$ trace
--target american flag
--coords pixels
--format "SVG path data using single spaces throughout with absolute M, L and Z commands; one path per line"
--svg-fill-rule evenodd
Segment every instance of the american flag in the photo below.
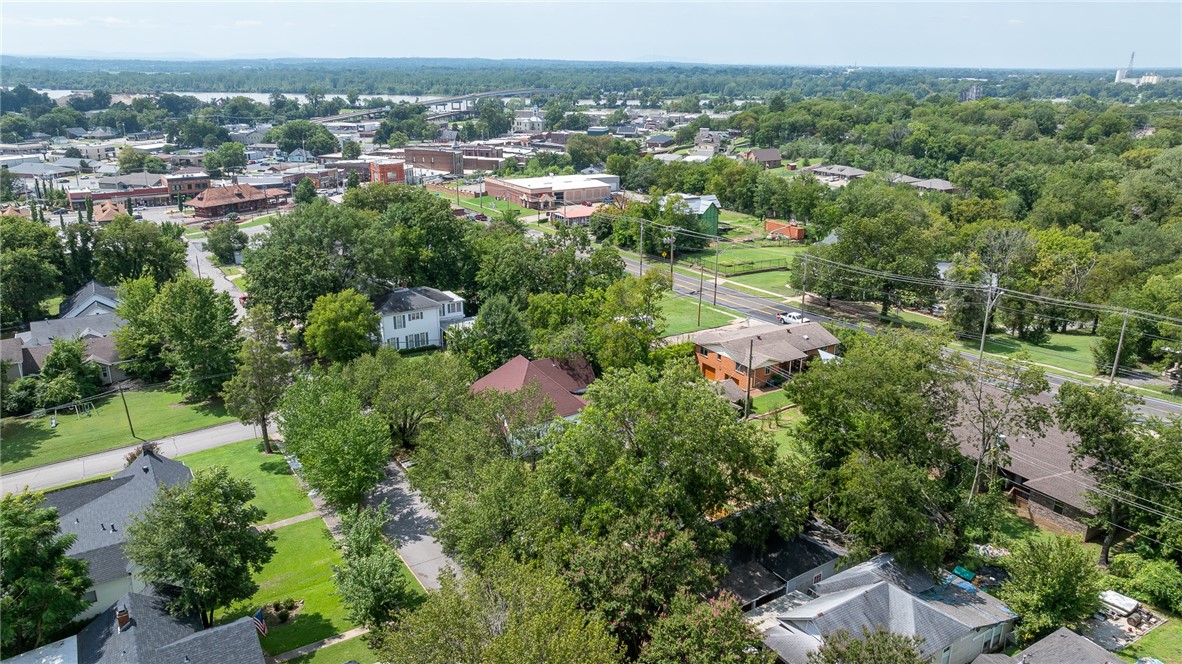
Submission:
M 267 625 L 263 614 L 263 610 L 261 607 L 253 616 L 253 621 L 258 632 L 265 637 L 267 634 Z

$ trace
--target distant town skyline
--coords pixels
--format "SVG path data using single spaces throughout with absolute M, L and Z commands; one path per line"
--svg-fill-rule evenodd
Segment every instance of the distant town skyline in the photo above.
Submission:
M 175 59 L 402 57 L 587 60 L 766 65 L 856 65 L 876 67 L 1059 68 L 1122 68 L 1132 52 L 1137 51 L 1136 69 L 1182 67 L 1182 3 L 1178 2 L 655 2 L 647 0 L 579 2 L 239 2 L 178 0 L 163 2 L 56 0 L 5 0 L 0 32 L 4 54 L 31 56 Z

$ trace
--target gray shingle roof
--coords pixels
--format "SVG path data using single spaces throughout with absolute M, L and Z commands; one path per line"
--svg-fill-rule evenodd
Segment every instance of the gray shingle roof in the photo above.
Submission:
M 182 463 L 147 452 L 110 480 L 93 484 L 72 487 L 47 494 L 45 504 L 57 508 L 63 533 L 74 533 L 76 538 L 68 553 L 71 557 L 91 561 L 91 580 L 97 584 L 127 575 L 129 571 L 129 564 L 123 554 L 122 548 L 126 535 L 126 529 L 134 517 L 144 511 L 155 497 L 160 487 L 175 486 L 188 482 L 192 476 L 190 469 Z
M 131 622 L 123 631 L 118 631 L 115 613 L 116 605 L 109 607 L 78 634 L 79 664 L 223 664 L 263 664 L 263 653 L 250 618 L 242 618 L 231 623 L 203 630 L 197 615 L 173 616 L 167 612 L 165 598 L 141 593 L 129 593 L 119 601 L 127 607 Z
M 68 315 L 71 311 L 83 303 L 92 296 L 97 296 L 105 298 L 112 302 L 116 302 L 117 298 L 115 289 L 94 280 L 91 281 L 79 289 L 61 302 L 59 309 L 60 315 L 64 317 Z
M 456 301 L 453 297 L 437 289 L 428 287 L 395 288 L 378 300 L 376 309 L 380 314 L 395 313 L 401 313 L 436 308 L 440 303 Z
M 1124 660 L 1109 652 L 1092 641 L 1065 628 L 1061 628 L 1051 634 L 1041 639 L 1026 649 L 1014 655 L 1012 661 L 1030 664 L 1058 664 L 1062 662 L 1070 662 L 1074 664 L 1122 664 Z
M 776 364 L 805 358 L 809 352 L 839 344 L 838 339 L 819 324 L 810 322 L 784 326 L 773 324 L 760 324 L 747 327 L 707 330 L 693 335 L 690 340 L 701 346 L 719 347 L 732 359 L 743 365 L 750 365 L 757 368 L 770 364 Z M 752 357 L 748 363 L 749 353 Z
M 73 318 L 31 321 L 29 331 L 18 334 L 23 340 L 25 347 L 42 346 L 50 345 L 54 339 L 92 336 L 98 337 L 110 335 L 126 321 L 112 313 Z

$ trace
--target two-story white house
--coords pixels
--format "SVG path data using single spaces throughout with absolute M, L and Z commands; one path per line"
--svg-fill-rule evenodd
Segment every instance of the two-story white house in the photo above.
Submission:
M 428 346 L 444 346 L 445 331 L 449 326 L 464 323 L 464 299 L 450 291 L 442 291 L 428 287 L 402 287 L 392 291 L 378 300 L 377 311 L 380 317 L 379 333 L 381 342 L 399 349 L 409 349 Z

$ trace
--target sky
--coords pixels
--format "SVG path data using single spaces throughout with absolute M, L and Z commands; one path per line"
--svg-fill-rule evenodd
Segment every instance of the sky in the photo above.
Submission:
M 571 60 L 654 61 L 772 65 L 836 65 L 1017 68 L 1114 68 L 1126 66 L 1131 51 L 1136 51 L 1136 69 L 1182 67 L 1182 1 L 1144 2 L 893 2 L 727 1 L 575 0 L 540 2 L 367 1 L 132 0 L 126 1 L 0 0 L 0 53 L 14 55 L 180 59 L 307 57 L 472 57 L 496 59 L 534 58 Z

